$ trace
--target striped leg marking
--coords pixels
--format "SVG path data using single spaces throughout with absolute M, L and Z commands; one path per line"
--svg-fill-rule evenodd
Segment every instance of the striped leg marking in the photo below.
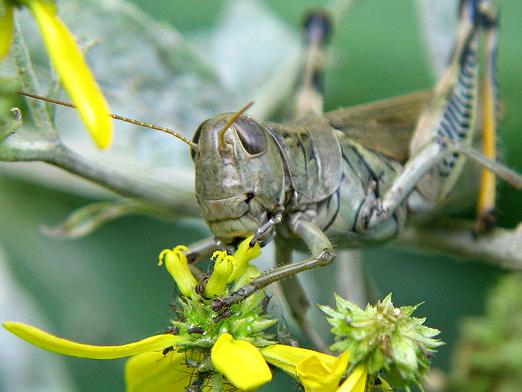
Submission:
M 480 38 L 480 25 L 478 16 L 479 0 L 464 0 L 462 4 L 457 36 L 456 48 L 449 67 L 437 84 L 434 96 L 424 113 L 420 117 L 410 147 L 410 159 L 414 158 L 425 146 L 440 138 L 448 138 L 471 146 L 477 114 L 477 95 L 479 87 L 479 71 L 478 50 Z M 446 157 L 440 164 L 419 181 L 417 188 L 421 196 L 429 203 L 435 204 L 444 199 L 453 188 L 462 170 L 464 161 L 457 153 Z

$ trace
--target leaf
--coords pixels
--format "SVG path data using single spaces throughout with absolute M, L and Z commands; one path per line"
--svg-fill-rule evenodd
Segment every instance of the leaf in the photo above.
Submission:
M 154 20 L 135 6 L 121 0 L 73 0 L 59 3 L 59 13 L 82 47 L 89 47 L 85 56 L 114 113 L 178 130 L 190 137 L 201 122 L 214 115 L 235 110 L 252 99 L 256 100 L 255 110 L 266 112 L 279 105 L 280 101 L 293 85 L 299 40 L 297 36 L 260 2 L 231 1 L 223 11 L 221 21 L 213 28 L 199 29 L 198 38 L 188 41 L 172 26 Z M 112 149 L 100 154 L 83 134 L 76 113 L 67 108 L 57 108 L 56 127 L 65 143 L 89 158 L 123 171 L 146 170 L 151 177 L 163 181 L 183 180 L 187 187 L 193 187 L 193 167 L 187 147 L 169 136 L 127 124 L 115 123 L 115 139 Z M 50 84 L 52 78 L 48 73 L 48 62 L 33 22 L 24 15 L 19 15 L 37 73 L 42 84 Z M 224 48 L 233 53 L 234 61 L 221 61 Z

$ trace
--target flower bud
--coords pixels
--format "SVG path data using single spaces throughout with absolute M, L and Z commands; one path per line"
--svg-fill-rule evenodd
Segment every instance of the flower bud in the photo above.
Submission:
M 237 263 L 237 267 L 233 273 L 230 277 L 228 283 L 234 281 L 240 277 L 243 273 L 250 260 L 257 258 L 260 254 L 260 246 L 258 242 L 252 247 L 250 246 L 250 242 L 254 236 L 250 236 L 241 242 L 233 256 L 235 257 Z
M 179 290 L 183 296 L 192 298 L 195 294 L 195 288 L 198 283 L 190 270 L 186 256 L 183 251 L 188 251 L 188 248 L 180 245 L 171 250 L 167 248 L 160 253 L 158 265 L 165 263 L 166 268 L 174 280 Z
M 413 383 L 418 383 L 428 367 L 430 354 L 443 343 L 434 338 L 440 331 L 422 325 L 426 319 L 413 317 L 415 306 L 394 307 L 390 294 L 383 300 L 378 302 L 375 306 L 369 304 L 364 310 L 352 303 L 336 296 L 337 310 L 324 306 L 320 307 L 329 317 L 328 322 L 333 326 L 332 331 L 336 336 L 336 343 L 331 346 L 331 350 L 349 352 L 352 364 L 367 363 L 369 376 L 375 376 L 383 372 L 383 376 L 395 387 L 403 387 Z
M 215 261 L 214 268 L 205 288 L 205 297 L 210 298 L 222 295 L 224 292 L 229 278 L 234 271 L 236 266 L 236 261 L 234 257 L 226 254 L 226 252 L 221 252 L 219 251 L 214 253 L 212 257 Z

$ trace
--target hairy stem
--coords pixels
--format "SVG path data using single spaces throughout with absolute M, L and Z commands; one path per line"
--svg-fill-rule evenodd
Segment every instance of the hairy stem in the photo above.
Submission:
M 15 16 L 14 27 L 14 33 L 12 48 L 12 52 L 16 62 L 18 75 L 22 83 L 24 91 L 36 94 L 40 94 L 40 89 L 38 80 L 34 72 L 29 54 L 18 21 Z M 46 103 L 38 100 L 28 100 L 28 104 L 34 121 L 40 130 L 44 131 L 47 136 L 54 141 L 58 140 L 58 135 L 52 123 L 48 112 L 46 108 Z

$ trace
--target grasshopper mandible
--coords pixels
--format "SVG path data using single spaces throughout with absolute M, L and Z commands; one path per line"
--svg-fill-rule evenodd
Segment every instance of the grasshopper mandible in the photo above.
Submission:
M 191 261 L 196 262 L 218 248 L 231 245 L 250 235 L 263 244 L 275 237 L 278 267 L 259 277 L 228 297 L 216 300 L 216 308 L 229 306 L 245 298 L 253 292 L 283 278 L 293 279 L 294 274 L 331 263 L 336 258 L 331 240 L 340 248 L 390 240 L 400 235 L 410 218 L 434 210 L 453 190 L 467 156 L 518 187 L 522 187 L 522 179 L 494 161 L 494 153 L 485 150 L 485 156 L 470 148 L 478 124 L 483 125 L 485 135 L 494 134 L 496 119 L 495 57 L 497 20 L 495 4 L 489 0 L 462 0 L 459 10 L 460 18 L 455 48 L 449 67 L 432 92 L 421 92 L 360 107 L 341 109 L 323 114 L 321 79 L 325 45 L 330 25 L 327 15 L 312 12 L 305 26 L 307 49 L 295 106 L 295 119 L 284 123 L 263 123 L 243 113 L 227 113 L 204 121 L 189 142 L 196 171 L 196 194 L 204 218 L 213 234 L 211 238 L 189 247 Z M 491 177 L 485 177 L 480 212 L 487 218 L 493 206 L 494 184 Z M 286 289 L 286 294 L 298 320 L 307 329 L 302 305 L 303 291 Z M 304 244 L 312 256 L 304 261 L 290 263 L 291 249 L 298 249 Z M 479 54 L 482 49 L 485 53 L 482 67 Z

